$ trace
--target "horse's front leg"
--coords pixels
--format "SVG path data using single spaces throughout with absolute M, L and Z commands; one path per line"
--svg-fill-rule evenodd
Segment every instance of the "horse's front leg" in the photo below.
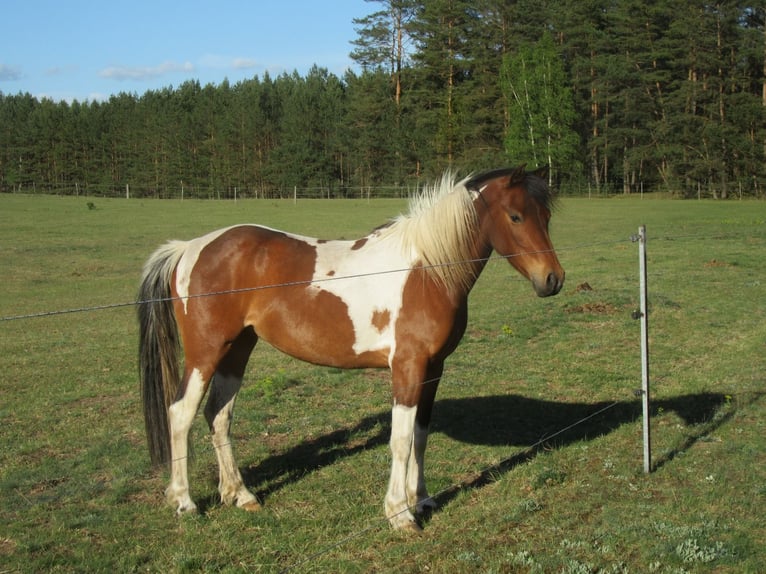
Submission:
M 416 419 L 413 438 L 412 451 L 408 463 L 406 486 L 406 492 L 408 505 L 415 513 L 422 513 L 427 509 L 436 507 L 436 504 L 429 495 L 426 487 L 424 475 L 424 461 L 428 435 L 428 427 L 420 424 Z
M 419 398 L 413 434 L 412 450 L 408 464 L 406 489 L 409 507 L 414 508 L 417 513 L 422 513 L 428 509 L 435 509 L 437 504 L 428 494 L 424 476 L 424 462 L 429 430 L 432 409 L 437 389 L 443 369 L 443 363 L 429 367 Z
M 397 404 L 392 407 L 392 420 L 390 444 L 392 459 L 390 479 L 385 500 L 385 508 L 386 516 L 394 528 L 407 528 L 415 530 L 420 530 L 411 511 L 407 493 L 408 485 L 407 476 L 411 455 L 413 448 L 416 407 Z
M 426 369 L 419 361 L 394 361 L 392 367 L 392 378 L 394 401 L 391 430 L 390 445 L 392 459 L 390 479 L 385 499 L 385 513 L 393 528 L 420 531 L 412 511 L 411 502 L 415 502 L 413 491 L 417 492 L 421 467 L 418 463 L 418 456 L 422 456 L 421 446 L 424 450 L 423 434 L 418 432 L 419 437 L 416 445 L 415 435 L 417 408 L 423 388 L 423 382 Z M 410 476 L 410 471 L 414 471 L 414 477 Z
M 183 396 L 170 405 L 168 412 L 169 428 L 171 443 L 171 479 L 165 493 L 168 503 L 175 507 L 178 514 L 195 512 L 197 508 L 190 496 L 188 474 L 188 446 L 189 432 L 202 399 L 206 391 L 209 378 L 205 378 L 199 369 L 194 368 L 185 377 L 184 391 Z

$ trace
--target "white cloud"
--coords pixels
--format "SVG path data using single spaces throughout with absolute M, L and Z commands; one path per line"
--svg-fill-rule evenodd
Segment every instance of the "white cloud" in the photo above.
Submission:
M 224 70 L 228 70 L 232 69 L 237 70 L 251 69 L 259 66 L 259 64 L 254 58 L 240 57 L 233 57 L 235 58 L 213 54 L 207 54 L 200 59 L 199 64 L 203 67 Z
M 236 69 L 248 69 L 253 68 L 258 66 L 258 62 L 254 59 L 250 58 L 234 58 L 232 62 L 232 67 Z
M 98 73 L 100 77 L 121 81 L 128 80 L 140 81 L 160 77 L 169 74 L 180 72 L 194 72 L 194 66 L 189 62 L 180 63 L 168 61 L 153 67 L 132 66 L 114 66 L 105 68 Z
M 22 79 L 23 75 L 20 68 L 0 63 L 0 81 L 17 81 Z

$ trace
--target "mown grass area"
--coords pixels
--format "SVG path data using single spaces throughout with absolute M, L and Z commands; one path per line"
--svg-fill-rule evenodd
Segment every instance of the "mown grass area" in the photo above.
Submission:
M 383 518 L 382 500 L 388 477 L 389 392 L 387 372 L 323 369 L 294 361 L 261 344 L 253 355 L 234 421 L 235 451 L 247 481 L 266 503 L 263 511 L 252 515 L 218 505 L 215 458 L 201 416 L 193 432 L 192 489 L 201 514 L 180 519 L 162 502 L 167 472 L 150 467 L 145 447 L 137 383 L 135 309 L 130 305 L 0 322 L 0 572 L 524 572 L 605 573 L 760 572 L 766 560 L 766 447 L 763 438 L 766 427 L 766 204 L 753 202 L 693 202 L 617 199 L 565 199 L 551 226 L 568 282 L 558 297 L 542 300 L 504 261 L 491 261 L 472 294 L 468 334 L 448 363 L 437 401 L 427 459 L 427 479 L 441 507 L 425 520 L 423 534 L 415 537 L 391 531 Z M 402 201 L 150 201 L 0 195 L 0 317 L 132 302 L 142 262 L 159 243 L 170 238 L 189 238 L 225 225 L 250 221 L 321 237 L 357 237 L 405 209 Z M 639 323 L 630 317 L 638 302 L 638 254 L 630 238 L 642 223 L 647 224 L 655 473 L 642 473 L 640 404 L 633 393 L 640 385 Z

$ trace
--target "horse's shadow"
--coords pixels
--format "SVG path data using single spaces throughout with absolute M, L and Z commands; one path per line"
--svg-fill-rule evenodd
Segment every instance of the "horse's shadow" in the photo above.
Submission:
M 496 481 L 498 477 L 531 460 L 540 452 L 582 441 L 592 440 L 610 433 L 624 424 L 635 422 L 642 417 L 642 406 L 640 400 L 587 403 L 560 403 L 510 395 L 471 399 L 472 408 L 482 408 L 482 417 L 470 421 L 460 400 L 449 400 L 442 403 L 444 417 L 432 427 L 432 431 L 441 431 L 460 441 L 480 444 L 517 446 L 519 450 L 464 482 L 444 490 L 434 497 L 438 506 L 444 506 L 462 490 L 480 488 Z M 728 399 L 725 394 L 704 393 L 684 395 L 652 402 L 650 415 L 654 416 L 660 412 L 674 411 L 688 427 L 699 427 L 694 431 L 687 433 L 683 441 L 656 458 L 653 463 L 654 470 L 663 466 L 720 426 L 735 413 L 732 408 L 723 416 L 716 416 Z M 446 422 L 448 427 L 440 428 Z
M 510 394 L 506 395 L 440 400 L 435 406 L 430 433 L 442 433 L 458 441 L 473 444 L 517 447 L 521 450 L 452 489 L 447 489 L 435 497 L 440 506 L 449 502 L 460 490 L 481 488 L 521 464 L 534 458 L 540 451 L 606 435 L 623 425 L 638 420 L 642 415 L 641 401 L 569 403 L 540 400 Z M 390 432 L 390 412 L 385 410 L 366 417 L 352 427 L 341 429 L 302 443 L 242 469 L 244 481 L 263 500 L 285 486 L 298 481 L 304 476 L 344 458 L 387 443 Z M 655 467 L 665 464 L 690 447 L 702 436 L 711 432 L 731 416 L 714 417 L 727 398 L 723 394 L 703 393 L 685 395 L 653 402 L 651 411 L 674 411 L 688 425 L 704 425 L 704 431 L 689 434 L 684 441 L 655 462 Z M 202 503 L 203 507 L 215 504 L 212 499 Z

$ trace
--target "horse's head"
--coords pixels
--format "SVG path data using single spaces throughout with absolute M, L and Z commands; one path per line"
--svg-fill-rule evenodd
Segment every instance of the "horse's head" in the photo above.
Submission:
M 563 286 L 565 273 L 558 260 L 550 239 L 548 226 L 552 210 L 553 196 L 547 185 L 548 167 L 541 168 L 533 172 L 527 172 L 523 166 L 515 169 L 499 169 L 476 175 L 466 182 L 466 187 L 478 195 L 474 201 L 480 220 L 481 232 L 495 251 L 506 258 L 519 272 L 531 281 L 538 296 L 545 297 L 557 294 Z

